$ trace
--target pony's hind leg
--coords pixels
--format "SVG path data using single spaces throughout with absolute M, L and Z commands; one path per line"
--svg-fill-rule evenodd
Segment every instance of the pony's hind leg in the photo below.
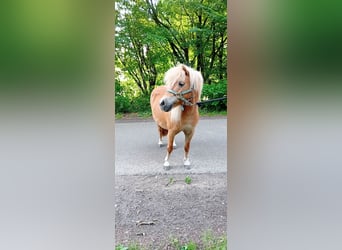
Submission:
M 190 148 L 190 144 L 193 134 L 194 131 L 190 131 L 192 132 L 184 132 L 185 136 L 184 154 L 184 165 L 186 168 L 190 168 L 191 163 L 190 161 L 189 154 Z
M 163 144 L 162 137 L 167 135 L 168 134 L 168 130 L 163 128 L 162 127 L 158 125 L 159 137 L 158 145 L 161 147 Z

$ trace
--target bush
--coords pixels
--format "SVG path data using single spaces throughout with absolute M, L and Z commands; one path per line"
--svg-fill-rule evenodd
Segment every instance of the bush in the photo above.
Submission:
M 220 98 L 226 96 L 227 94 L 227 82 L 226 80 L 222 80 L 222 81 L 208 85 L 209 84 L 204 84 L 202 92 L 202 101 L 216 98 Z M 203 109 L 207 111 L 223 111 L 227 110 L 227 100 L 223 100 L 221 101 L 217 101 L 209 103 L 204 104 L 202 108 Z
M 115 83 L 115 113 L 117 114 L 130 113 L 152 113 L 150 112 L 150 108 L 149 99 L 150 99 L 149 95 L 141 95 L 143 94 L 136 96 L 136 94 L 130 88 L 124 85 L 121 85 L 120 81 L 116 80 Z
M 137 97 L 133 99 L 132 99 L 131 103 L 131 107 L 132 111 L 130 112 L 140 112 L 138 113 L 144 112 L 148 112 L 151 110 L 150 105 L 150 96 L 148 95 L 142 95 Z
M 122 87 L 118 84 L 114 87 L 116 88 L 115 99 L 115 114 L 124 113 L 140 113 L 151 114 L 150 101 L 150 95 L 141 95 L 134 97 L 126 93 Z M 221 82 L 209 84 L 204 84 L 202 94 L 202 101 L 206 100 L 211 99 L 223 97 L 227 95 L 227 80 L 222 80 Z M 210 112 L 217 111 L 215 112 L 223 111 L 227 111 L 227 100 L 223 100 L 204 104 L 201 108 L 202 111 L 206 112 Z
M 150 97 L 147 95 L 142 95 L 137 97 L 133 97 L 131 98 L 117 94 L 116 93 L 115 100 L 115 112 L 116 114 L 121 113 L 149 113 L 151 112 L 150 103 Z
M 115 113 L 129 113 L 131 108 L 130 106 L 130 102 L 129 98 L 124 96 L 116 95 L 115 98 Z
M 117 79 L 116 81 L 115 79 L 115 113 L 129 113 L 130 111 L 130 99 L 127 94 L 124 88 Z

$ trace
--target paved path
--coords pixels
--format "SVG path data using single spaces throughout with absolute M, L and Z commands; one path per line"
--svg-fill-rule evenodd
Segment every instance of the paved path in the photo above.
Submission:
M 191 143 L 190 154 L 192 165 L 190 170 L 183 168 L 183 157 L 184 135 L 181 131 L 176 137 L 177 148 L 173 151 L 169 161 L 170 161 L 171 170 L 164 170 L 163 165 L 164 158 L 166 154 L 166 146 L 158 147 L 158 133 L 156 124 L 152 121 L 121 122 L 116 122 L 115 127 L 115 175 L 143 175 L 187 173 L 226 173 L 227 167 L 227 120 L 224 118 L 202 118 L 197 125 L 195 133 Z M 164 143 L 167 144 L 167 138 L 164 136 Z

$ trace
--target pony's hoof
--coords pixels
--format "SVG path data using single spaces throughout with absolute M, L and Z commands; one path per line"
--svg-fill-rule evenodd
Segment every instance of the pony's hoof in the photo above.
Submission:
M 184 162 L 184 166 L 186 169 L 190 169 L 191 164 L 189 160 L 185 160 Z
M 168 161 L 165 161 L 163 167 L 165 168 L 163 169 L 167 171 L 170 170 L 170 165 Z
M 173 146 L 173 147 L 177 147 L 176 143 L 174 141 Z

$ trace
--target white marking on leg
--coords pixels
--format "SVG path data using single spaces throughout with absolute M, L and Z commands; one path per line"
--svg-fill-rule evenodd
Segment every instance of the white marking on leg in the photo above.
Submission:
M 174 147 L 176 147 L 177 146 L 175 142 L 175 141 L 174 139 L 173 146 Z
M 159 139 L 158 145 L 161 146 L 163 145 L 163 143 L 161 139 Z
M 169 154 L 168 152 L 164 160 L 164 167 L 166 167 L 170 166 L 168 159 L 169 159 Z
M 189 157 L 188 158 L 184 158 L 184 166 L 190 166 L 191 164 Z
M 189 156 L 189 152 L 184 152 L 184 160 L 183 158 L 184 162 L 184 166 L 189 167 L 191 165 Z

